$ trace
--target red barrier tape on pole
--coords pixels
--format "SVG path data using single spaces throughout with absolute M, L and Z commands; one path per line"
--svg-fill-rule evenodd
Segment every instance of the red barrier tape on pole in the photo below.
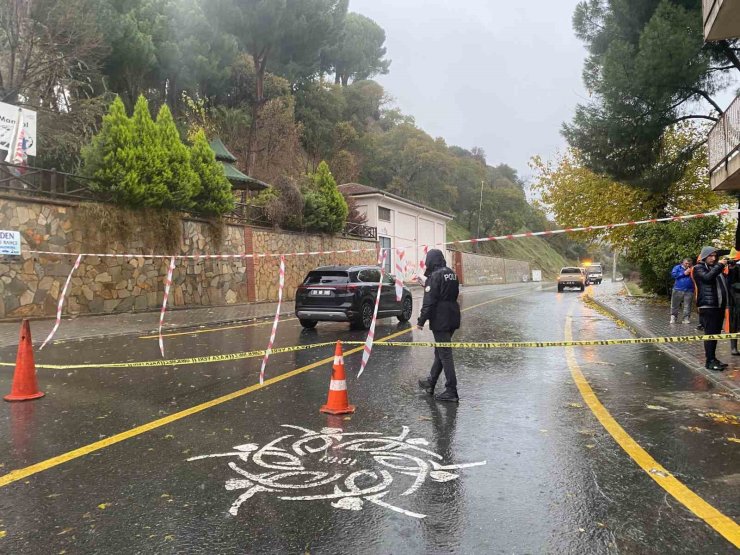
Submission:
M 402 276 L 405 270 L 404 263 L 404 259 L 405 253 L 403 248 L 397 248 L 397 258 L 395 266 L 396 268 L 395 285 L 396 301 L 399 302 L 402 300 L 403 288 L 404 285 Z
M 270 337 L 266 352 L 262 361 L 260 372 L 260 385 L 263 385 L 266 365 L 272 350 L 279 321 L 281 307 L 285 280 L 285 256 L 280 256 L 279 279 L 278 303 Z
M 357 376 L 359 378 L 364 371 L 370 356 L 373 346 L 375 329 L 378 311 L 382 290 L 384 275 L 385 263 L 388 252 L 384 248 L 380 263 L 381 274 L 376 297 L 373 315 L 370 327 L 364 347 L 360 369 Z
M 55 325 L 38 350 L 42 350 L 46 344 L 50 341 L 56 332 L 60 324 L 63 305 L 64 301 L 73 273 L 78 269 L 83 255 L 81 254 L 77 256 L 75 263 L 68 276 L 60 296 L 58 304 Z
M 161 309 L 160 316 L 158 333 L 159 337 L 158 336 L 160 351 L 163 358 L 165 357 L 164 353 L 162 333 L 162 328 L 170 289 L 172 282 L 172 277 L 175 266 L 175 257 L 171 256 L 167 275 L 165 281 L 165 288 L 162 307 Z

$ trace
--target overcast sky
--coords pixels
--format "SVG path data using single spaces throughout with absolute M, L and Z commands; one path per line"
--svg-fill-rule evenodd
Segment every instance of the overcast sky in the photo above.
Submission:
M 531 156 L 539 154 L 546 158 L 566 145 L 559 132 L 562 122 L 571 119 L 575 105 L 587 99 L 580 75 L 586 50 L 572 32 L 571 18 L 577 0 L 530 0 L 525 2 L 506 0 L 350 0 L 350 10 L 371 17 L 386 30 L 388 55 L 392 62 L 389 75 L 376 77 L 404 113 L 414 116 L 418 126 L 434 137 L 441 136 L 449 143 L 469 149 L 477 145 L 485 150 L 489 164 L 505 163 L 517 169 L 522 178 L 531 173 L 527 163 Z

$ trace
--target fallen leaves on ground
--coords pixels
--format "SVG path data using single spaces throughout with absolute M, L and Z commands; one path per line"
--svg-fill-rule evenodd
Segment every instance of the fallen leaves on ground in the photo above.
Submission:
M 725 424 L 740 425 L 740 418 L 734 415 L 730 414 L 725 414 L 719 413 L 709 412 L 707 413 L 699 413 L 699 416 L 706 417 L 711 419 L 717 423 Z

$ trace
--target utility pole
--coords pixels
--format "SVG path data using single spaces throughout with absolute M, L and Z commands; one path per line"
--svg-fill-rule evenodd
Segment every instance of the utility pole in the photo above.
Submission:
M 616 273 L 617 265 L 618 251 L 616 248 L 613 252 L 613 260 L 612 277 L 611 282 L 614 283 L 616 282 Z
M 482 206 L 483 190 L 484 180 L 481 180 L 480 197 L 479 207 L 478 220 L 477 230 L 476 234 L 476 238 L 480 238 L 480 230 L 481 216 Z M 476 246 L 476 253 L 477 251 L 477 244 Z

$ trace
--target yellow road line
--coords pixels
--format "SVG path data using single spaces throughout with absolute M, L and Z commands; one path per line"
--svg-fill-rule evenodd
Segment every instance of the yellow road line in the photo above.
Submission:
M 273 320 L 272 318 L 268 321 L 246 324 L 242 324 L 215 328 L 199 329 L 183 332 L 163 333 L 161 337 L 169 337 L 198 334 L 209 333 L 227 330 L 239 329 L 269 325 L 272 325 Z M 146 335 L 144 336 L 139 336 L 139 339 L 158 339 L 159 335 Z M 283 323 L 287 321 L 294 321 L 298 318 L 292 317 L 290 318 L 281 318 L 280 322 Z
M 672 475 L 668 470 L 663 467 L 622 428 L 599 400 L 583 374 L 576 360 L 575 351 L 572 347 L 566 347 L 566 356 L 571 374 L 584 401 L 602 425 L 628 455 L 659 485 L 694 514 L 705 522 L 735 546 L 740 548 L 740 525 L 705 501 Z M 567 318 L 564 334 L 567 341 L 572 341 L 572 308 Z
M 256 384 L 184 410 L 131 429 L 27 467 L 13 471 L 0 477 L 0 488 L 9 484 L 75 459 L 116 444 L 123 441 L 142 434 L 248 394 L 267 386 L 277 383 L 333 361 L 334 355 L 267 380 L 262 385 Z M 386 336 L 378 341 L 383 342 L 409 332 L 413 328 L 408 328 Z M 363 347 L 358 347 L 345 352 L 345 357 L 361 351 Z
M 263 385 L 256 384 L 153 421 L 57 456 L 23 468 L 12 471 L 7 474 L 0 476 L 0 487 L 2 487 L 70 461 L 100 450 L 174 422 L 266 387 L 334 361 L 332 356 L 264 381 Z M 409 327 L 384 337 L 376 342 L 385 342 L 412 331 L 415 327 Z M 497 301 L 509 298 L 516 295 L 498 297 L 485 302 L 463 309 L 465 311 Z M 345 357 L 362 351 L 364 347 L 357 347 L 344 353 Z

